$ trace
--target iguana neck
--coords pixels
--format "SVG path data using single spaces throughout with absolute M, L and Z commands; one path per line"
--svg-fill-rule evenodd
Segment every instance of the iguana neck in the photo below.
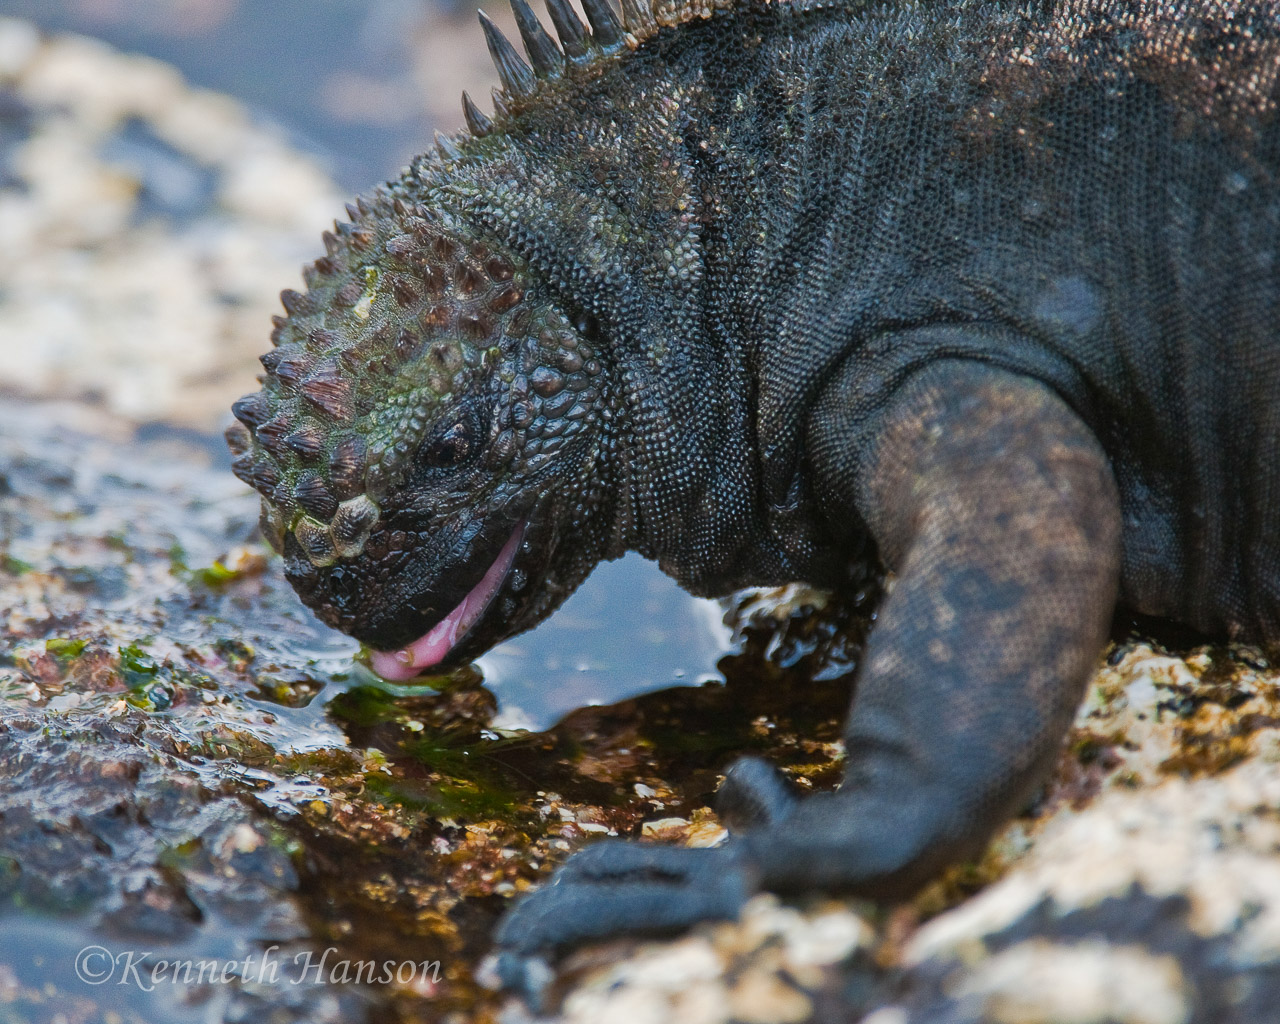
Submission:
M 744 347 L 711 343 L 704 321 L 709 283 L 701 245 L 702 226 L 715 215 L 703 208 L 700 168 L 687 150 L 682 128 L 699 120 L 700 90 L 674 79 L 669 68 L 636 62 L 627 69 L 627 96 L 614 96 L 609 81 L 591 83 L 598 96 L 576 94 L 574 110 L 551 103 L 522 114 L 518 130 L 477 139 L 445 173 L 436 161 L 419 161 L 399 185 L 455 220 L 464 231 L 502 248 L 530 267 L 532 278 L 593 337 L 608 364 L 607 416 L 597 469 L 601 490 L 613 495 L 613 521 L 603 558 L 633 549 L 660 560 L 679 560 L 695 540 L 688 535 L 723 502 L 724 468 L 738 477 L 750 446 Z

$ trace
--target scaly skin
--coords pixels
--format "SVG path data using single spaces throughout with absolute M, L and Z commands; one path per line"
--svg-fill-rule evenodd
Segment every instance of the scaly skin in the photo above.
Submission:
M 375 667 L 394 678 L 460 663 L 546 617 L 600 560 L 638 549 L 697 594 L 796 580 L 838 588 L 878 564 L 896 575 L 867 648 L 846 730 L 847 772 L 840 791 L 798 801 L 761 761 L 731 767 L 719 803 L 740 833 L 716 851 L 600 843 L 510 912 L 497 937 L 507 980 L 523 985 L 527 958 L 598 935 L 676 929 L 704 917 L 732 915 L 752 890 L 840 889 L 893 898 L 980 846 L 1046 776 L 1103 643 L 1116 599 L 1211 634 L 1275 643 L 1280 633 L 1280 8 L 1274 3 L 1068 1 L 1024 10 L 1007 3 L 744 2 L 716 11 L 627 0 L 624 27 L 602 0 L 587 4 L 592 34 L 551 0 L 564 56 L 515 0 L 531 68 L 486 24 L 504 86 L 492 122 L 466 100 L 471 136 L 451 141 L 356 207 L 308 274 L 308 294 L 286 292 L 262 391 L 236 404 L 235 471 L 263 494 L 264 532 L 284 552 L 288 577 L 319 616 L 376 648 Z

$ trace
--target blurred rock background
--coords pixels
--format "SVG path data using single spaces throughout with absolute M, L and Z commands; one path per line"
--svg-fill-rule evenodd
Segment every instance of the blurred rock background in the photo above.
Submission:
M 0 389 L 8 393 L 88 400 L 136 423 L 163 419 L 205 431 L 217 427 L 229 402 L 251 387 L 255 356 L 263 350 L 280 288 L 298 285 L 300 265 L 319 251 L 319 235 L 350 196 L 392 176 L 432 139 L 433 129 L 459 130 L 461 88 L 485 98 L 494 78 L 472 10 L 417 0 L 284 0 L 267 4 L 227 0 L 0 0 L 0 301 Z

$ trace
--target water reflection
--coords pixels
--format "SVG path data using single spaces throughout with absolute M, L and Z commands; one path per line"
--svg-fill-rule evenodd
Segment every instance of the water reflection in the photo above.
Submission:
M 495 727 L 545 730 L 572 709 L 591 704 L 610 703 L 673 685 L 694 685 L 719 677 L 714 668 L 718 658 L 730 649 L 731 632 L 724 624 L 720 603 L 687 595 L 654 564 L 633 553 L 616 562 L 601 565 L 565 605 L 540 627 L 501 645 L 479 660 L 487 684 L 497 695 L 500 707 Z

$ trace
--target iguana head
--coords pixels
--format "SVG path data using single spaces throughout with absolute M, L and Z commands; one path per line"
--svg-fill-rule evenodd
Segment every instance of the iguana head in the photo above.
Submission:
M 546 617 L 601 559 L 634 546 L 639 516 L 620 493 L 618 477 L 645 479 L 633 463 L 616 458 L 634 408 L 653 420 L 658 403 L 648 378 L 621 371 L 614 336 L 605 354 L 589 317 L 601 300 L 643 282 L 670 297 L 696 285 L 692 238 L 696 233 L 685 170 L 669 165 L 665 134 L 640 130 L 640 122 L 667 125 L 671 104 L 662 88 L 649 89 L 643 111 L 632 79 L 608 74 L 663 27 L 703 18 L 734 1 L 623 0 L 621 21 L 608 0 L 581 0 L 589 28 L 565 0 L 546 0 L 560 46 L 547 35 L 525 0 L 510 0 L 528 60 L 481 14 L 483 30 L 501 80 L 491 120 L 463 94 L 468 133 L 455 141 L 437 136 L 438 153 L 421 156 L 401 179 L 359 203 L 325 240 L 327 254 L 304 271 L 308 292 L 284 291 L 260 391 L 238 401 L 229 438 L 236 473 L 262 494 L 262 532 L 285 557 L 285 574 L 321 619 L 373 647 L 375 670 L 395 679 L 462 662 Z M 674 424 L 667 424 L 652 447 L 655 458 L 675 459 Z M 636 269 L 620 257 L 653 254 L 654 266 Z M 585 116 L 582 90 L 594 90 L 596 118 Z M 653 365 L 678 365 L 667 355 L 653 354 Z
M 601 489 L 593 482 L 600 446 L 603 368 L 586 330 L 557 305 L 522 262 L 472 236 L 465 227 L 383 190 L 351 211 L 352 220 L 325 237 L 327 254 L 306 270 L 308 292 L 284 291 L 285 317 L 278 317 L 260 391 L 238 400 L 228 437 L 236 474 L 262 494 L 262 532 L 284 557 L 286 576 L 318 617 L 374 648 L 374 668 L 385 676 L 404 679 L 431 667 L 456 664 L 544 618 L 589 572 L 600 552 L 573 534 Z

